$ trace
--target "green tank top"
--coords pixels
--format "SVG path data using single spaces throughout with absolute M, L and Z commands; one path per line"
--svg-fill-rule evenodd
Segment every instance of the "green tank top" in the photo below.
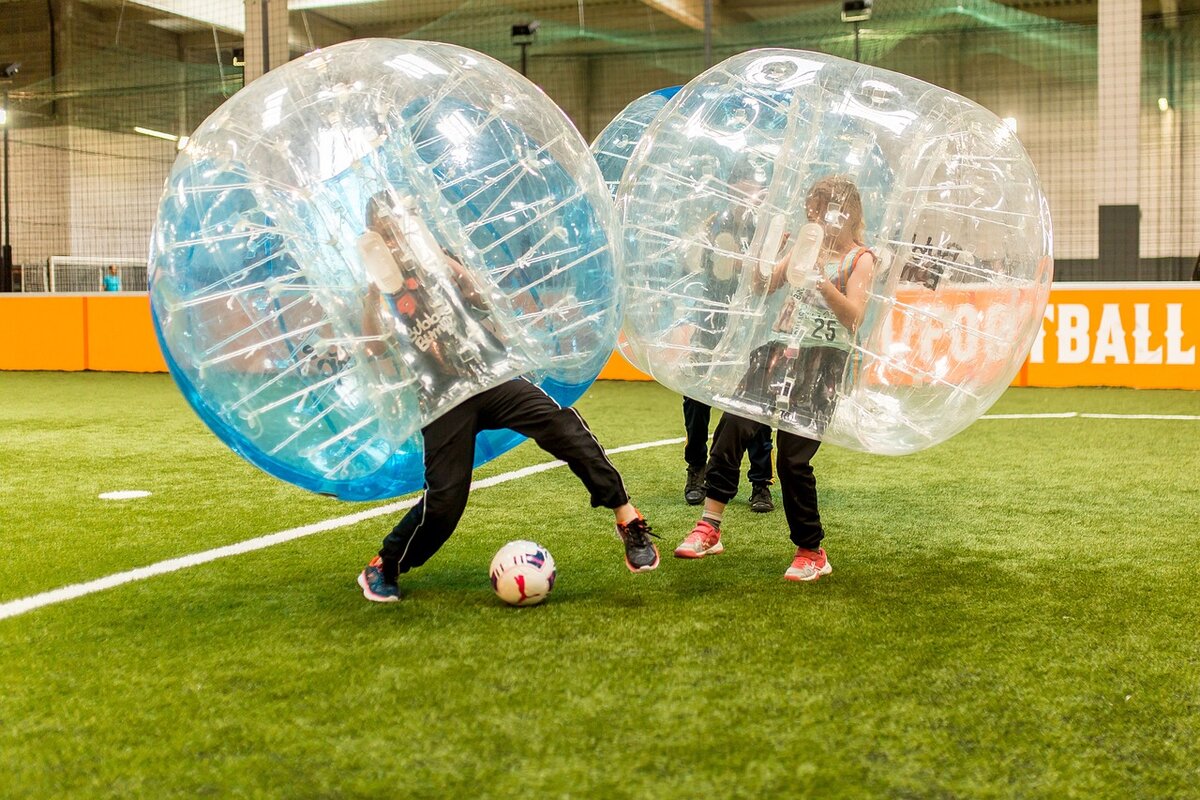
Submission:
M 771 341 L 795 348 L 810 347 L 828 347 L 849 351 L 853 350 L 853 335 L 839 320 L 815 287 L 811 286 L 792 287 L 784 296 L 784 301 L 775 318 L 771 331 Z M 853 247 L 842 259 L 826 262 L 822 268 L 825 278 L 844 294 L 852 273 L 861 255 L 869 251 L 864 247 Z

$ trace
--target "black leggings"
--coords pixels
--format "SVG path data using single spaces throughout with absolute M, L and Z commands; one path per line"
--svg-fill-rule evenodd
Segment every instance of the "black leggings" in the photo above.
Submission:
M 697 471 L 704 470 L 708 457 L 708 439 L 711 407 L 701 402 L 685 396 L 683 400 L 683 414 L 686 437 L 684 455 L 687 465 Z M 766 484 L 772 482 L 773 472 L 771 457 L 772 445 L 770 428 L 766 428 L 753 438 L 748 445 L 750 466 L 747 472 L 747 478 L 752 485 Z
M 465 509 L 470 491 L 476 436 L 482 430 L 509 428 L 534 440 L 543 450 L 564 461 L 590 492 L 592 507 L 616 508 L 630 501 L 619 474 L 577 410 L 561 407 L 541 389 L 524 379 L 509 381 L 469 399 L 422 429 L 425 446 L 425 493 L 415 507 L 411 508 L 385 539 L 379 554 L 384 558 L 384 572 L 387 579 L 425 563 L 451 537 Z
M 820 445 L 820 441 L 778 430 L 776 463 L 785 514 L 792 542 L 798 547 L 817 549 L 824 536 L 818 508 L 816 482 L 810 462 Z M 769 426 L 725 412 L 717 426 L 707 468 L 707 497 L 723 503 L 729 503 L 737 493 L 740 464 L 749 443 L 765 429 L 769 435 Z
M 768 409 L 783 407 L 786 414 L 799 424 L 809 423 L 819 436 L 832 417 L 848 355 L 847 351 L 826 347 L 802 348 L 790 355 L 782 343 L 772 343 L 752 350 L 749 366 L 738 393 Z M 817 549 L 824 536 L 819 512 L 816 482 L 811 463 L 821 441 L 780 430 L 777 434 L 776 466 L 791 540 L 798 548 Z M 737 492 L 740 465 L 749 443 L 770 430 L 765 424 L 726 413 L 717 426 L 707 468 L 707 496 L 722 503 L 729 503 Z

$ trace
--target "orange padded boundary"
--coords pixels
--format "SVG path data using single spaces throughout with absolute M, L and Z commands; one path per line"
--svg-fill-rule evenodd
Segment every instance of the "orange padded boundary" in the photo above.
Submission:
M 166 372 L 166 366 L 154 337 L 147 295 L 130 293 L 106 295 L 0 295 L 0 340 L 6 344 L 0 350 L 0 370 L 13 370 Z
M 79 371 L 87 368 L 84 343 L 86 338 L 84 295 L 52 296 L 0 295 L 0 370 L 34 370 Z
M 1052 288 L 1041 332 L 1030 357 L 1015 378 L 1014 386 L 1081 386 L 1094 385 L 1200 389 L 1200 282 L 1196 283 L 1057 284 Z M 147 295 L 130 293 L 105 295 L 0 295 L 0 370 L 107 370 L 162 373 L 166 368 L 153 333 Z M 651 380 L 614 351 L 599 378 L 611 380 Z
M 653 379 L 650 376 L 640 371 L 626 360 L 618 351 L 614 351 L 609 360 L 598 376 L 597 380 L 649 381 Z
M 1200 389 L 1200 282 L 1183 283 L 1062 283 L 1053 287 L 1043 321 L 1041 333 L 1026 364 L 1027 385 L 1049 387 L 1096 386 L 1151 388 Z
M 85 298 L 88 325 L 86 351 L 87 369 L 102 371 L 150 372 L 165 372 L 167 368 L 153 332 L 148 296 L 144 294 L 89 296 Z

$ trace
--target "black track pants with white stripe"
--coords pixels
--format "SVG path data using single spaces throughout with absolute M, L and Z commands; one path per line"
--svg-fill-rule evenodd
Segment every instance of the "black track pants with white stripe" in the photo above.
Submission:
M 454 531 L 466 507 L 472 476 L 476 434 L 484 430 L 509 428 L 529 438 L 554 457 L 564 461 L 590 492 L 592 507 L 616 508 L 630 501 L 620 475 L 580 415 L 572 408 L 562 408 L 539 387 L 519 378 L 486 391 L 464 402 L 423 429 L 425 448 L 425 494 L 386 538 L 380 551 L 388 578 L 393 566 L 399 574 L 422 565 L 440 549 Z M 531 518 L 537 509 L 529 508 Z

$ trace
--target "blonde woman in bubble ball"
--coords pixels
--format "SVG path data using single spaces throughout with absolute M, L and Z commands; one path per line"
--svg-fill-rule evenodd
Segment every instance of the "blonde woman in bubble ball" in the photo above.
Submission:
M 771 295 L 787 287 L 780 310 L 774 316 L 767 342 L 750 352 L 750 366 L 743 378 L 738 393 L 774 408 L 782 415 L 812 422 L 807 426 L 819 435 L 831 419 L 841 378 L 853 351 L 855 335 L 863 318 L 876 258 L 863 243 L 865 224 L 861 195 L 853 182 L 843 175 L 818 179 L 805 198 L 808 222 L 820 225 L 823 233 L 812 275 L 795 286 L 788 281 L 789 252 L 777 262 L 769 277 L 755 276 L 754 291 Z M 821 542 L 824 536 L 811 460 L 821 441 L 781 430 L 777 432 L 777 473 L 781 484 L 784 511 L 796 553 L 784 576 L 789 581 L 812 582 L 833 571 Z M 726 412 L 717 427 L 706 470 L 707 488 L 703 514 L 693 530 L 674 552 L 677 557 L 694 559 L 722 553 L 721 524 L 725 507 L 736 493 L 739 467 L 749 442 L 765 425 Z

